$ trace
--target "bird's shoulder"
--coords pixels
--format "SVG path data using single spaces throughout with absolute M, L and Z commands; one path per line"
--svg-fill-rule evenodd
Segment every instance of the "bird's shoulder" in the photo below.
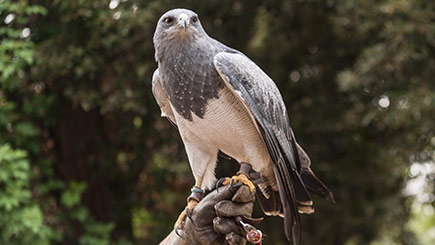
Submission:
M 244 54 L 238 53 L 220 52 L 215 55 L 214 62 L 216 69 L 224 81 L 225 85 L 235 92 L 236 96 L 240 98 L 246 106 L 255 116 L 258 120 L 264 123 L 263 127 L 270 127 L 277 131 L 283 132 L 286 138 L 290 140 L 291 134 L 291 129 L 289 125 L 289 119 L 287 114 L 287 110 L 280 92 L 278 88 L 274 82 L 263 70 Z

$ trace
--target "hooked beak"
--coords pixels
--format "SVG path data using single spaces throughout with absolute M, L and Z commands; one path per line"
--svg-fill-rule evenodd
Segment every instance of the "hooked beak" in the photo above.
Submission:
M 184 31 L 186 31 L 186 29 L 189 23 L 189 17 L 185 14 L 183 13 L 179 16 L 178 25 L 184 28 Z

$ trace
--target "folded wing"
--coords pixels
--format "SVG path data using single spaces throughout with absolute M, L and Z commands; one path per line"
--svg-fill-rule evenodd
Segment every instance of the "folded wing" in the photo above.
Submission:
M 300 220 L 298 212 L 312 212 L 312 201 L 302 180 L 300 175 L 301 167 L 297 149 L 289 123 L 287 112 L 283 101 L 278 89 L 275 84 L 257 65 L 244 55 L 237 53 L 231 53 L 221 52 L 216 55 L 214 59 L 215 66 L 225 83 L 242 102 L 257 124 L 274 165 L 275 178 L 278 184 L 279 194 L 282 204 L 281 208 L 284 212 L 285 228 L 285 232 L 288 239 L 293 239 L 294 244 L 300 244 L 301 235 Z

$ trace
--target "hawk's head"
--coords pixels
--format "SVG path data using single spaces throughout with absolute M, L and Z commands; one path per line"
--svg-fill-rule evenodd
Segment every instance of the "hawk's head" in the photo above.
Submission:
M 191 10 L 185 9 L 174 9 L 169 11 L 162 15 L 157 24 L 156 30 L 154 34 L 154 43 L 162 42 L 179 41 L 188 41 L 194 38 L 198 38 L 206 34 L 202 27 L 197 14 Z

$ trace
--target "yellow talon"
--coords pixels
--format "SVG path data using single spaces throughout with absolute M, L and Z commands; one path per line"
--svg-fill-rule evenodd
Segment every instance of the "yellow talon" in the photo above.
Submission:
M 184 221 L 186 218 L 187 217 L 186 210 L 191 214 L 198 203 L 199 202 L 192 198 L 188 201 L 186 208 L 180 213 L 180 214 L 176 222 L 176 226 L 178 229 L 182 229 Z
M 245 174 L 241 173 L 240 174 L 231 178 L 227 177 L 225 179 L 222 183 L 222 185 L 227 185 L 231 183 L 232 180 L 233 182 L 233 184 L 240 183 L 241 183 L 249 187 L 250 188 L 250 192 L 253 193 L 255 189 L 255 186 L 249 179 Z

